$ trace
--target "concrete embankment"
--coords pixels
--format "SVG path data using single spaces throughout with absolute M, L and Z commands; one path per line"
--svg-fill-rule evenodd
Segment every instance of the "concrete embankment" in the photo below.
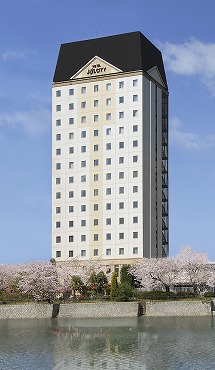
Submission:
M 139 315 L 143 315 L 151 317 L 168 316 L 211 316 L 213 313 L 213 309 L 214 305 L 213 302 L 191 301 L 155 301 L 149 301 L 140 303 L 134 302 L 107 302 L 85 303 L 69 303 L 57 305 L 39 303 L 33 304 L 33 303 L 9 305 L 0 305 L 0 319 L 16 319 L 39 318 L 49 318 L 53 317 L 66 318 L 103 318 L 126 317 L 134 317 Z

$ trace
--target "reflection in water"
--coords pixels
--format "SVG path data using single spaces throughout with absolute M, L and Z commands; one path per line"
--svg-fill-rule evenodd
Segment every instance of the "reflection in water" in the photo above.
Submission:
M 154 370 L 208 370 L 215 369 L 214 352 L 215 342 L 214 319 L 209 317 L 161 318 L 154 318 L 142 317 L 140 318 L 112 319 L 67 319 L 33 320 L 0 320 L 0 369 L 5 370 L 42 369 L 63 370 L 89 369 Z

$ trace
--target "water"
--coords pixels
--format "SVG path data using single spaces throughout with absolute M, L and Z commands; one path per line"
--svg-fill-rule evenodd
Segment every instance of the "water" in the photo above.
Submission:
M 134 370 L 215 370 L 215 318 L 207 317 L 167 318 L 152 318 L 142 317 L 140 318 L 114 319 L 80 319 L 0 320 L 0 370 L 68 370 L 109 369 Z

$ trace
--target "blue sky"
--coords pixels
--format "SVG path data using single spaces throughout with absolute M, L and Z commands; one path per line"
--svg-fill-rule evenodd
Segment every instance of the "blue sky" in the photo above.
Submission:
M 51 258 L 51 86 L 60 44 L 85 39 L 135 31 L 140 31 L 163 52 L 164 60 L 170 93 L 169 108 L 170 132 L 169 138 L 170 232 L 170 255 L 176 255 L 184 245 L 190 245 L 197 251 L 207 252 L 210 260 L 215 260 L 214 230 L 215 226 L 215 27 L 214 22 L 215 0 L 109 0 L 105 1 L 41 0 L 0 0 L 1 9 L 0 16 L 0 178 L 1 195 L 0 210 L 1 250 L 0 263 L 13 263 L 37 260 L 47 260 Z

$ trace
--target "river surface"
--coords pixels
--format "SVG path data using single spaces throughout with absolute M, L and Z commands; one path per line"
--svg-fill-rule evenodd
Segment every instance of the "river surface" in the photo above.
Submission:
M 0 320 L 0 370 L 77 370 L 98 369 L 145 370 L 215 370 L 215 318 L 208 317 L 158 318 L 140 317 L 142 318 L 102 319 L 39 319 L 17 320 Z

